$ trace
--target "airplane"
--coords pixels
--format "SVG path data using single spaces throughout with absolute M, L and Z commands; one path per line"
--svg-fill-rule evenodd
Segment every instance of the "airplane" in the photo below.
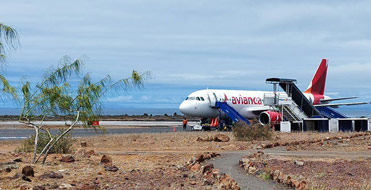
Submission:
M 268 93 L 272 94 L 272 91 L 256 91 L 234 90 L 205 89 L 196 91 L 189 94 L 185 100 L 180 104 L 179 109 L 184 115 L 203 118 L 228 118 L 228 116 L 221 110 L 212 106 L 213 102 L 217 101 L 221 102 L 225 102 L 234 109 L 241 115 L 247 119 L 253 119 L 258 118 L 260 114 L 265 114 L 269 121 L 274 122 L 278 122 L 282 119 L 279 112 L 270 111 L 270 107 L 264 105 L 264 95 Z M 333 98 L 324 95 L 328 65 L 328 60 L 323 58 L 313 78 L 308 87 L 304 92 L 304 94 L 309 101 L 315 106 L 322 106 L 333 107 L 353 105 L 368 104 L 367 102 L 341 103 L 336 104 L 330 103 L 334 101 L 353 99 L 358 97 Z M 279 98 L 287 98 L 287 94 L 284 92 L 278 92 Z

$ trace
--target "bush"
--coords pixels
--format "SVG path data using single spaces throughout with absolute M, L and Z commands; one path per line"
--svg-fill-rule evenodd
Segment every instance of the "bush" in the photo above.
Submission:
M 68 133 L 57 142 L 54 147 L 50 150 L 49 154 L 56 153 L 67 154 L 72 152 L 73 150 L 72 148 L 74 140 L 71 133 Z M 34 150 L 35 135 L 32 135 L 32 136 L 25 140 L 23 144 L 14 151 L 18 152 L 33 152 Z M 39 132 L 39 137 L 37 149 L 37 153 L 41 153 L 41 152 L 45 146 L 46 146 L 50 139 L 49 135 L 45 132 Z M 55 140 L 57 136 L 63 132 L 64 131 L 60 130 L 58 135 L 52 135 Z
M 233 128 L 233 134 L 236 138 L 238 140 L 243 141 L 262 140 L 271 140 L 273 135 L 273 133 L 270 128 L 269 126 L 263 126 L 259 124 L 253 124 L 250 126 L 242 122 L 239 122 L 235 124 Z

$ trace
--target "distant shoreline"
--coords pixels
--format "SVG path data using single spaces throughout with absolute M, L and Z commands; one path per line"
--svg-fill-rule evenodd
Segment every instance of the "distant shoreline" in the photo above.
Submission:
M 99 121 L 182 121 L 185 116 L 183 115 L 176 115 L 178 114 L 170 115 L 166 114 L 162 115 L 153 115 L 149 114 L 135 115 L 128 115 L 124 114 L 126 115 L 105 115 L 99 116 Z M 0 121 L 18 121 L 20 116 L 16 115 L 0 115 Z M 49 117 L 44 120 L 46 121 L 63 121 L 67 119 L 73 119 L 73 116 L 58 116 L 54 117 Z M 201 118 L 195 117 L 188 117 L 186 118 L 190 121 L 197 121 Z M 41 116 L 40 118 L 35 120 L 41 120 Z

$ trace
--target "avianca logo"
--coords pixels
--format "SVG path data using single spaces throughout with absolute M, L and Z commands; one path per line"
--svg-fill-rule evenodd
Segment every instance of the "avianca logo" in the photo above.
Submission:
M 242 97 L 241 95 L 238 97 L 236 97 L 232 96 L 231 100 L 225 95 L 227 94 L 224 94 L 224 98 L 225 98 L 224 100 L 225 102 L 230 101 L 232 101 L 232 104 L 239 104 L 252 105 L 250 104 L 257 105 L 261 105 L 262 103 L 262 99 L 259 97 Z

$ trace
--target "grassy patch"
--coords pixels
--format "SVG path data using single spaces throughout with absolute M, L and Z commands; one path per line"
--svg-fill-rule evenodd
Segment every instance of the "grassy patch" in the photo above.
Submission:
M 259 124 L 254 124 L 250 126 L 242 122 L 237 122 L 233 128 L 233 134 L 236 138 L 238 140 L 243 141 L 262 140 L 271 140 L 273 135 L 273 133 L 270 128 L 269 126 L 262 126 Z
M 60 153 L 65 154 L 70 153 L 74 150 L 72 148 L 74 141 L 76 140 L 72 139 L 72 134 L 68 133 L 58 141 L 49 153 Z M 33 152 L 34 150 L 35 135 L 32 135 L 32 136 L 25 140 L 23 144 L 19 147 L 16 148 L 15 152 Z M 40 153 L 50 140 L 50 138 L 46 132 L 39 132 L 39 137 L 37 149 L 37 153 Z M 64 131 L 60 130 L 58 135 L 54 135 L 53 137 L 55 140 L 57 136 L 63 132 Z

